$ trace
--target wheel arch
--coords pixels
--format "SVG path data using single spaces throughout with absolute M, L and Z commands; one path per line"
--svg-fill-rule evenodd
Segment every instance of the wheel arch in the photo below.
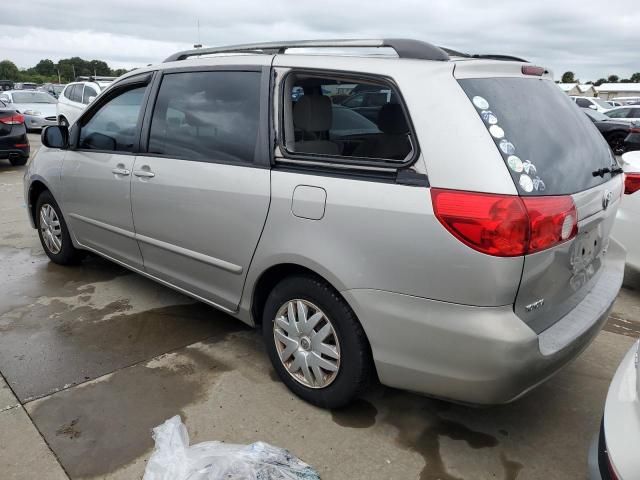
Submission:
M 36 226 L 36 214 L 35 210 L 36 204 L 38 198 L 42 192 L 47 191 L 51 192 L 50 188 L 41 180 L 37 179 L 30 184 L 28 192 L 28 211 L 31 223 L 33 228 L 37 227 Z

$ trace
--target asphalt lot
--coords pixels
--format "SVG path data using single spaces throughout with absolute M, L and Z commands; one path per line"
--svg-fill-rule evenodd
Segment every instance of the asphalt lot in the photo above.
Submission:
M 379 386 L 347 410 L 330 412 L 311 407 L 294 397 L 274 376 L 258 334 L 228 316 L 101 259 L 89 256 L 79 267 L 65 268 L 49 263 L 27 219 L 22 190 L 23 168 L 0 162 L 0 412 L 0 477 L 4 479 L 140 478 L 153 446 L 150 429 L 176 414 L 182 415 L 193 443 L 208 440 L 247 443 L 262 440 L 288 449 L 316 468 L 324 479 L 585 479 L 587 447 L 600 422 L 604 398 L 616 366 L 640 332 L 640 275 L 630 273 L 606 328 L 582 356 L 548 382 L 512 405 L 483 409 L 469 408 Z M 38 135 L 30 135 L 33 151 L 39 143 Z

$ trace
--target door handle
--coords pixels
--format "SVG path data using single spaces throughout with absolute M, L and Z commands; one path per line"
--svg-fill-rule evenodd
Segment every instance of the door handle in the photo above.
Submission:
M 151 178 L 152 178 L 156 175 L 152 172 L 147 170 L 136 170 L 132 173 L 136 176 L 138 177 Z
M 113 174 L 119 175 L 126 176 L 130 175 L 130 170 L 123 168 L 114 168 L 112 171 Z

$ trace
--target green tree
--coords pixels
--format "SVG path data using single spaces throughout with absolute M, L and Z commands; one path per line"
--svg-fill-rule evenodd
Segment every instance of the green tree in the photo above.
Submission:
M 17 81 L 19 78 L 20 72 L 17 66 L 12 62 L 8 60 L 2 60 L 0 63 L 0 79 Z
M 595 87 L 596 86 L 599 86 L 608 81 L 604 78 L 601 78 L 594 82 Z
M 561 78 L 562 83 L 575 83 L 574 73 L 570 71 L 568 71 L 564 73 Z
M 635 72 L 637 73 L 632 74 L 630 78 L 631 82 L 636 83 L 640 83 L 640 72 Z
M 91 60 L 88 64 L 92 75 L 105 76 L 111 76 L 111 70 L 106 62 L 99 60 Z
M 49 59 L 44 59 L 39 61 L 37 65 L 33 69 L 34 73 L 44 76 L 51 76 L 55 75 L 55 65 L 53 61 Z
M 607 82 L 610 83 L 616 83 L 619 81 L 619 77 L 616 75 L 611 75 L 607 78 Z

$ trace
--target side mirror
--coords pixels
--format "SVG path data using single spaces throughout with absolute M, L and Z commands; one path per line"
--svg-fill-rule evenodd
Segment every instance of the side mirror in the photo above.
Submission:
M 11 99 L 9 97 L 5 96 L 0 96 L 0 101 L 5 102 L 3 103 L 7 104 L 11 103 Z
M 597 107 L 595 105 L 591 104 L 588 108 L 595 110 L 597 110 Z
M 69 146 L 69 132 L 67 126 L 48 126 L 43 129 L 41 136 L 41 141 L 44 146 L 48 148 L 67 149 Z
M 88 99 L 89 104 L 93 102 L 94 101 L 96 97 L 94 96 L 90 96 Z

